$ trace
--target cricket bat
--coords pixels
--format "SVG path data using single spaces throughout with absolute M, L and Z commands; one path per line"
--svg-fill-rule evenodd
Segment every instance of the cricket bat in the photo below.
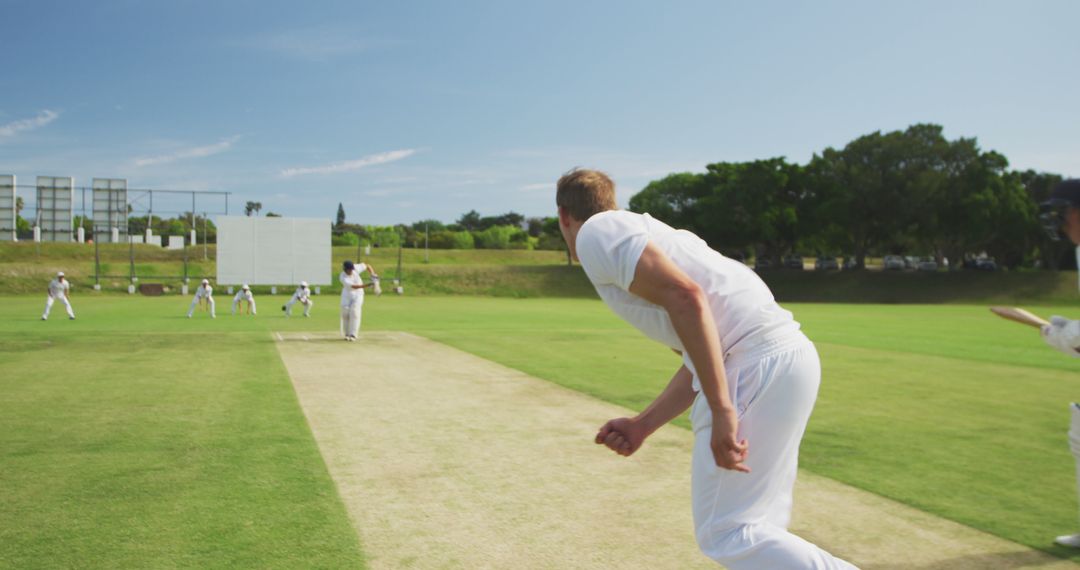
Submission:
M 1003 318 L 1017 322 L 1026 325 L 1037 328 L 1050 324 L 1048 321 L 1023 309 L 1015 307 L 994 306 L 989 308 L 992 312 Z

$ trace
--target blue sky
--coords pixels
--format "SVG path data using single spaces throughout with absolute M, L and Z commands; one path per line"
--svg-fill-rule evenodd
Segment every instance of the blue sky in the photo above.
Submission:
M 928 121 L 944 125 L 948 137 L 977 137 L 983 148 L 1003 152 L 1014 166 L 1080 176 L 1080 38 L 1080 1 L 853 1 L 726 2 L 548 1 L 370 2 L 120 1 L 69 2 L 0 0 L 5 48 L 0 51 L 0 174 L 16 174 L 20 184 L 33 184 L 36 175 L 74 176 L 80 186 L 97 177 L 127 178 L 130 187 L 230 191 L 232 211 L 248 199 L 284 215 L 332 218 L 340 201 L 352 222 L 386 224 L 432 218 L 450 222 L 472 208 L 491 216 L 512 210 L 528 216 L 554 215 L 553 181 L 574 165 L 605 169 L 617 180 L 620 204 L 650 181 L 674 171 L 701 171 L 706 163 L 784 156 L 801 164 L 826 146 L 840 146 L 862 134 Z M 190 199 L 155 210 L 189 208 Z M 209 199 L 197 209 L 221 208 Z

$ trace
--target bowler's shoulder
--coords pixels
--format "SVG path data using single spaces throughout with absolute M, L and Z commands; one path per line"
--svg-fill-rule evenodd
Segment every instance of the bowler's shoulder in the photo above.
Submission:
M 578 232 L 576 240 L 579 248 L 583 243 L 610 244 L 617 243 L 630 236 L 649 232 L 646 220 L 647 214 L 640 214 L 623 210 L 611 210 L 595 214 L 583 223 Z

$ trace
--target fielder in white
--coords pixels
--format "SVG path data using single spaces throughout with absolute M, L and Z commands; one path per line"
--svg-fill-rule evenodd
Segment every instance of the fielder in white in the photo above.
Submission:
M 241 306 L 241 313 L 242 315 L 245 304 L 249 314 L 256 315 L 256 303 L 252 293 L 248 285 L 244 283 L 241 288 L 234 297 L 231 310 L 233 315 L 237 313 L 237 306 L 243 302 Z
M 58 301 L 63 304 L 70 320 L 75 320 L 75 316 L 69 298 L 70 284 L 65 278 L 64 272 L 60 271 L 53 280 L 51 280 L 48 286 L 48 295 L 44 312 L 42 316 L 42 320 L 47 320 L 54 302 Z
M 212 294 L 213 290 L 208 279 L 203 279 L 200 285 L 196 290 L 186 318 L 191 318 L 197 306 L 203 302 L 207 303 L 210 314 L 212 318 L 216 318 L 215 303 Z
M 282 308 L 286 317 L 291 317 L 291 310 L 294 304 L 299 303 L 304 306 L 303 317 L 309 317 L 311 308 L 313 307 L 313 301 L 310 297 L 310 290 L 306 281 L 302 281 L 290 299 Z
M 373 267 L 364 263 L 355 264 L 350 261 L 345 261 L 339 279 L 342 286 L 341 307 L 341 333 L 347 341 L 356 341 L 361 323 L 364 288 L 371 286 L 376 294 L 382 293 L 379 284 L 379 278 Z M 373 280 L 371 284 L 364 284 L 359 274 L 366 269 Z
M 558 180 L 556 199 L 561 230 L 572 256 L 578 259 L 602 299 L 613 311 L 649 337 L 683 354 L 683 365 L 674 373 L 667 388 L 637 417 L 611 419 L 600 428 L 595 441 L 626 457 L 637 451 L 650 434 L 692 406 L 691 417 L 695 441 L 692 463 L 692 504 L 697 541 L 703 553 L 732 570 L 851 569 L 855 566 L 788 532 L 800 442 L 815 401 L 820 380 L 820 364 L 816 350 L 789 312 L 778 306 L 766 285 L 744 264 L 721 256 L 693 233 L 672 228 L 650 216 L 616 209 L 614 183 L 602 172 L 577 169 Z
M 1063 233 L 1078 247 L 1076 251 L 1078 266 L 1080 268 L 1080 179 L 1070 179 L 1062 182 L 1054 188 L 1049 201 L 1042 204 L 1043 212 L 1041 218 L 1050 236 L 1057 241 Z M 1042 327 L 1041 333 L 1045 341 L 1052 347 L 1074 358 L 1080 358 L 1080 320 L 1071 320 L 1062 316 L 1052 316 L 1049 325 Z M 1070 403 L 1071 425 L 1068 434 L 1071 451 L 1075 458 L 1077 466 L 1077 485 L 1080 492 L 1080 404 Z M 1080 548 L 1080 533 L 1071 535 L 1060 536 L 1055 539 L 1056 543 L 1067 547 Z

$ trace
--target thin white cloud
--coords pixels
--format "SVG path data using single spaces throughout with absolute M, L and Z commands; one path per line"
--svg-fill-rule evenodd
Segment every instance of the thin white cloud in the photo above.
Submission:
M 221 153 L 229 150 L 240 137 L 237 135 L 213 144 L 202 146 L 183 149 L 169 154 L 139 158 L 135 159 L 134 164 L 138 167 L 170 163 L 179 160 L 194 158 L 200 158 Z
M 287 168 L 280 171 L 279 175 L 283 178 L 312 174 L 326 174 L 353 171 L 371 166 L 393 162 L 406 158 L 416 153 L 416 149 L 402 149 L 365 156 L 358 159 L 340 162 L 327 165 L 311 167 L 299 167 Z
M 6 138 L 15 136 L 19 132 L 31 131 L 45 126 L 57 119 L 60 116 L 58 112 L 46 109 L 42 111 L 34 118 L 17 120 L 0 126 L 0 138 Z
M 529 184 L 525 185 L 520 188 L 523 191 L 530 192 L 546 190 L 555 190 L 555 182 L 549 182 L 547 183 L 543 183 Z

